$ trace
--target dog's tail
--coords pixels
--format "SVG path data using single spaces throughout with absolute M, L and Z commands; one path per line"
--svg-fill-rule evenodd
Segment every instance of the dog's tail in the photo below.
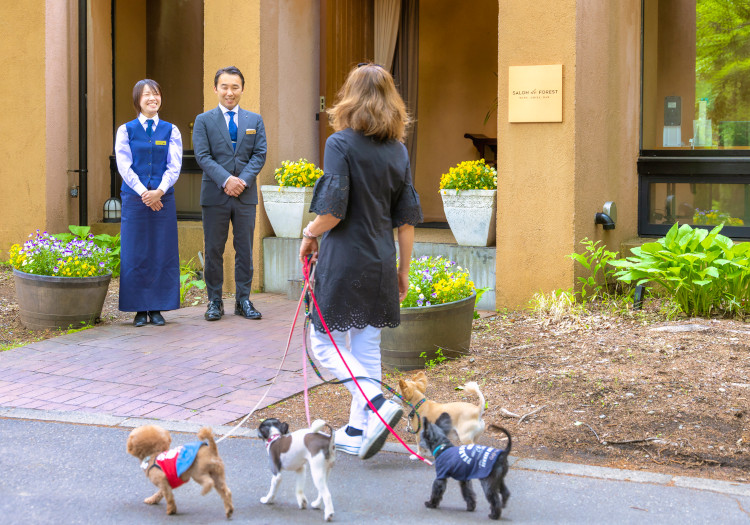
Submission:
M 477 382 L 472 381 L 464 384 L 464 390 L 470 392 L 474 393 L 479 398 L 480 406 L 480 419 L 484 413 L 486 401 L 479 387 Z
M 198 438 L 204 441 L 208 442 L 209 449 L 213 454 L 218 455 L 218 451 L 211 427 L 202 427 L 198 433 Z
M 503 427 L 500 426 L 493 423 L 493 424 L 489 425 L 494 429 L 498 430 L 504 433 L 507 437 L 508 441 L 507 446 L 504 450 L 506 454 L 509 454 L 511 450 L 512 446 L 512 441 L 510 433 Z
M 314 421 L 313 422 L 310 428 L 311 433 L 312 432 L 318 432 L 322 430 L 323 428 L 327 426 L 326 422 L 322 419 L 318 419 Z

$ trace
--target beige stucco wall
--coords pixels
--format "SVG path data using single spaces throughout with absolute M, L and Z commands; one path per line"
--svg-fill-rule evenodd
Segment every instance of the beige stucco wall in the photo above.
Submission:
M 440 176 L 461 161 L 479 159 L 479 154 L 469 139 L 464 138 L 464 133 L 482 134 L 492 137 L 497 136 L 494 116 L 484 125 L 484 119 L 497 94 L 496 59 L 497 55 L 498 7 L 495 0 L 473 0 L 470 9 L 463 3 L 452 0 L 432 0 L 419 3 L 419 62 L 417 158 L 414 177 L 426 222 L 445 220 L 442 201 L 438 193 Z
M 500 0 L 498 145 L 499 167 L 498 193 L 497 302 L 499 306 L 523 306 L 536 291 L 546 292 L 573 287 L 580 271 L 566 255 L 580 250 L 579 241 L 585 237 L 604 240 L 611 250 L 618 250 L 621 239 L 636 236 L 637 188 L 636 162 L 638 154 L 640 0 L 606 3 L 597 1 L 551 0 L 531 3 Z M 539 64 L 563 64 L 563 123 L 508 124 L 508 66 Z M 594 223 L 594 216 L 608 200 L 615 201 L 619 212 L 616 230 L 606 233 Z
M 0 20 L 0 70 L 4 76 L 0 86 L 0 97 L 6 109 L 3 113 L 0 129 L 0 179 L 2 186 L 0 193 L 0 257 L 5 258 L 10 245 L 25 240 L 25 236 L 34 230 L 46 228 L 46 157 L 43 152 L 47 137 L 46 116 L 46 106 L 42 98 L 46 90 L 45 67 L 45 18 L 46 8 L 44 0 L 31 0 L 27 2 L 4 3 Z
M 268 142 L 266 165 L 259 177 L 259 184 L 276 185 L 273 173 L 283 160 L 295 160 L 305 158 L 320 166 L 318 122 L 314 118 L 318 110 L 319 60 L 319 32 L 320 6 L 318 0 L 292 0 L 281 2 L 274 0 L 262 0 L 261 9 L 262 25 L 260 47 L 261 51 L 260 112 L 264 119 Z M 261 195 L 258 209 L 257 238 L 261 239 L 274 234 L 263 208 Z M 256 272 L 262 280 L 262 273 L 257 272 L 261 265 L 256 263 Z
M 622 241 L 637 236 L 637 159 L 639 154 L 640 96 L 640 41 L 641 19 L 640 0 L 629 0 L 617 2 L 601 2 L 597 0 L 578 2 L 576 57 L 576 97 L 574 239 L 576 243 L 585 237 L 606 243 L 610 251 L 618 251 Z M 615 229 L 606 231 L 594 224 L 594 213 L 601 212 L 604 201 L 615 201 L 618 215 Z M 577 263 L 574 267 L 577 276 L 590 274 Z M 575 245 L 576 251 L 581 252 L 583 247 Z
M 575 163 L 576 0 L 547 0 L 535 2 L 499 1 L 499 75 L 498 123 L 498 204 L 496 273 L 497 277 L 496 298 L 499 306 L 520 306 L 525 304 L 534 292 L 570 287 L 573 281 L 573 264 L 564 256 L 572 251 L 575 241 L 574 229 Z M 544 65 L 563 64 L 563 123 L 508 123 L 508 67 L 518 65 Z
M 217 107 L 218 101 L 213 89 L 214 75 L 219 68 L 234 65 L 241 70 L 245 79 L 245 87 L 240 106 L 244 109 L 260 113 L 260 89 L 261 85 L 260 56 L 260 24 L 261 0 L 247 0 L 240 2 L 233 0 L 212 0 L 204 4 L 204 111 Z M 234 252 L 230 235 L 227 243 L 224 256 L 224 291 L 234 292 Z M 262 261 L 261 249 L 262 245 L 260 228 L 256 228 L 253 245 L 254 267 L 259 268 Z M 255 271 L 253 278 L 252 290 L 258 290 L 260 286 L 260 271 Z
M 46 10 L 45 44 L 46 48 L 45 77 L 51 81 L 45 82 L 46 128 L 49 132 L 46 136 L 46 221 L 45 228 L 53 232 L 66 231 L 69 224 L 77 223 L 78 215 L 78 201 L 69 196 L 69 189 L 78 184 L 78 174 L 66 171 L 77 168 L 77 154 L 78 110 L 76 86 L 77 82 L 77 67 L 70 57 L 77 57 L 77 6 L 73 3 L 47 1 Z
M 110 182 L 109 157 L 113 150 L 112 80 L 111 2 L 105 1 L 89 2 L 88 34 L 87 77 L 88 194 L 87 199 L 88 225 L 102 220 L 104 203 L 110 196 Z M 73 96 L 77 101 L 77 90 Z M 79 220 L 76 213 L 75 224 Z
M 115 2 L 115 54 L 117 58 L 117 65 L 115 69 L 115 122 L 117 126 L 131 120 L 136 116 L 132 101 L 132 90 L 135 82 L 146 77 L 146 50 L 147 44 L 145 19 L 146 15 L 146 0 L 130 0 L 126 2 Z

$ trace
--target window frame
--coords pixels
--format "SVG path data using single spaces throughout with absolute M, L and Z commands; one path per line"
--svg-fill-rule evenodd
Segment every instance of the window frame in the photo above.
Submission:
M 733 150 L 703 149 L 699 150 L 673 149 L 643 150 L 644 122 L 643 108 L 644 104 L 645 0 L 641 1 L 640 113 L 639 156 L 637 162 L 638 184 L 638 209 L 637 213 L 638 235 L 645 237 L 660 237 L 665 235 L 674 224 L 657 224 L 648 222 L 651 183 L 739 184 L 750 184 L 750 150 Z M 750 240 L 750 225 L 742 226 L 725 226 L 721 233 L 735 240 Z M 710 231 L 716 225 L 690 225 L 694 228 L 702 228 Z

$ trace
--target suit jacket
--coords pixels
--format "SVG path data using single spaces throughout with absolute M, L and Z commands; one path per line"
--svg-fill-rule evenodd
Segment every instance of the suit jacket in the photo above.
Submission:
M 267 148 L 264 124 L 261 115 L 240 108 L 238 116 L 238 132 L 236 149 L 232 149 L 232 144 L 225 118 L 219 106 L 197 116 L 193 127 L 193 144 L 196 161 L 203 171 L 200 200 L 200 205 L 221 205 L 227 203 L 231 197 L 225 193 L 222 185 L 230 175 L 239 176 L 248 186 L 237 198 L 244 204 L 258 204 L 256 179 L 265 162 Z

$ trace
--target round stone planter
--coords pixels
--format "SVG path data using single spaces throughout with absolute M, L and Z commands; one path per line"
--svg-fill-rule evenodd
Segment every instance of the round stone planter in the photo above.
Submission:
M 443 202 L 445 214 L 451 230 L 458 244 L 464 246 L 491 246 L 495 244 L 496 236 L 496 224 L 497 190 L 462 190 L 442 189 L 440 192 Z
M 20 320 L 23 325 L 31 330 L 54 329 L 59 328 L 64 329 L 81 327 L 82 323 L 92 323 L 100 316 L 111 278 L 111 274 L 93 277 L 61 277 L 30 274 L 13 269 L 17 299 L 20 309 Z
M 314 191 L 312 187 L 297 187 L 266 185 L 262 185 L 261 190 L 265 210 L 276 236 L 288 238 L 301 238 L 304 227 L 315 218 L 316 214 L 308 212 Z
M 425 368 L 425 361 L 433 360 L 436 356 L 438 349 L 442 349 L 442 355 L 449 358 L 455 358 L 464 355 L 469 351 L 476 294 L 465 299 L 440 305 L 420 307 L 402 308 L 400 312 L 401 324 L 395 328 L 384 328 L 381 333 L 381 348 L 382 364 L 389 370 L 406 371 Z M 423 352 L 426 357 L 419 357 Z

